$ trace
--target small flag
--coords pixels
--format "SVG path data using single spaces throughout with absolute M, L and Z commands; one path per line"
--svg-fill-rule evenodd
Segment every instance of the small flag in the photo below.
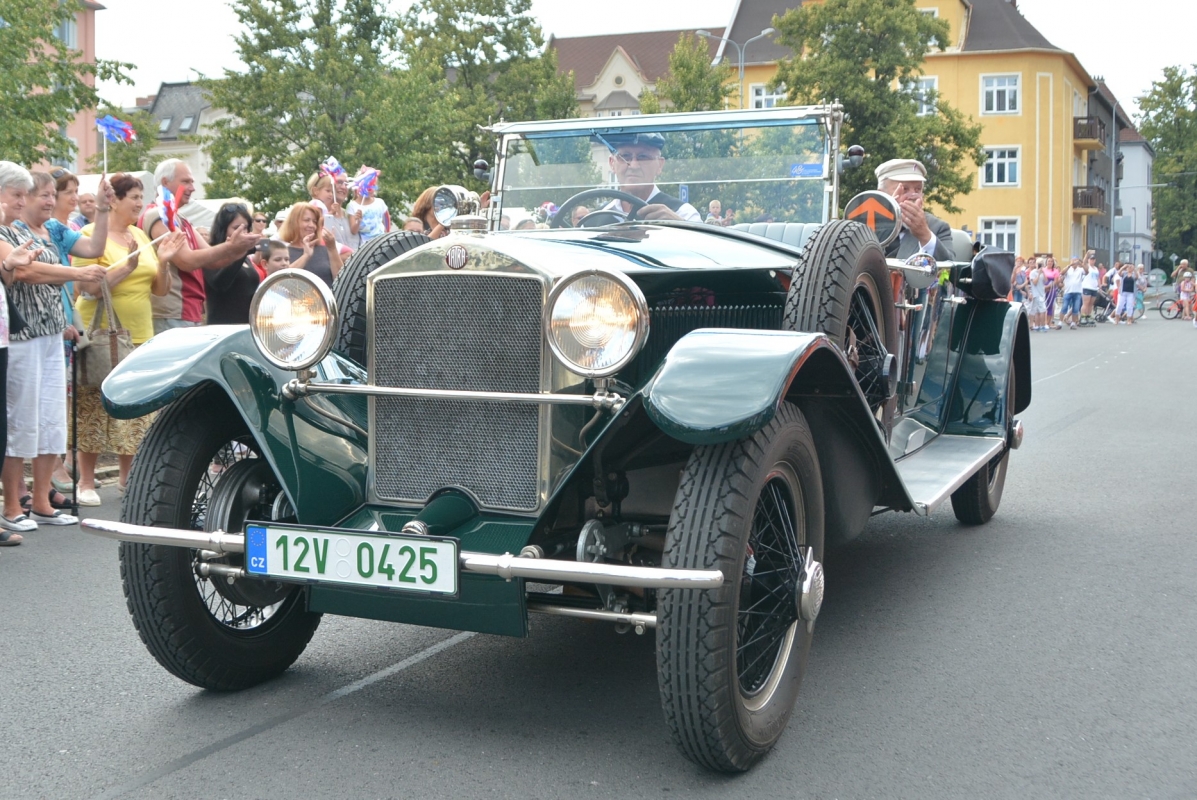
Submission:
M 159 185 L 157 191 L 156 206 L 161 220 L 168 230 L 172 232 L 176 231 L 177 227 L 177 221 L 176 217 L 177 209 L 176 200 L 172 193 L 164 185 Z
M 130 143 L 136 140 L 136 132 L 129 123 L 119 120 L 109 114 L 96 120 L 97 129 L 104 135 L 107 141 L 116 142 Z
M 372 196 L 376 194 L 378 186 L 378 181 L 380 174 L 380 170 L 363 165 L 352 183 L 352 187 L 361 197 Z
M 335 178 L 342 175 L 348 175 L 335 157 L 329 156 L 320 166 L 320 172 L 325 175 Z

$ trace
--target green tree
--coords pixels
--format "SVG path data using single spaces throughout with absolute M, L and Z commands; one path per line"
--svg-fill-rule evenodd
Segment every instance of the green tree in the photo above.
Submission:
M 531 0 L 418 0 L 401 19 L 403 63 L 411 69 L 422 63 L 436 67 L 445 104 L 445 128 L 426 144 L 456 158 L 455 174 L 444 179 L 481 189 L 473 174 L 473 164 L 478 158 L 494 161 L 494 138 L 479 127 L 491 122 L 574 117 L 578 114 L 573 74 L 559 75 L 554 51 L 544 52 L 542 32 L 530 13 Z
M 1192 72 L 1178 66 L 1166 67 L 1163 75 L 1139 101 L 1138 128 L 1154 149 L 1153 182 L 1166 184 L 1154 192 L 1156 244 L 1168 257 L 1174 253 L 1197 264 L 1197 64 Z
M 929 49 L 948 47 L 948 22 L 918 11 L 913 0 L 828 0 L 824 4 L 806 3 L 774 19 L 779 41 L 800 55 L 782 62 L 772 85 L 788 87 L 788 101 L 804 105 L 840 100 L 846 111 L 842 142 L 862 145 L 868 153 L 864 168 L 846 171 L 841 181 L 843 198 L 877 186 L 871 168 L 890 158 L 918 158 L 928 169 L 927 200 L 950 212 L 957 212 L 953 199 L 972 190 L 973 167 L 985 163 L 980 143 L 981 127 L 938 97 L 919 98 L 914 85 Z M 936 113 L 920 116 L 917 112 L 918 99 L 934 103 Z
M 725 62 L 717 65 L 712 65 L 708 42 L 700 37 L 683 31 L 669 56 L 669 71 L 656 84 L 655 90 L 643 89 L 639 98 L 641 112 L 645 114 L 659 113 L 664 109 L 680 112 L 705 111 L 723 109 L 726 100 L 736 89 L 729 83 L 732 72 L 731 66 Z
M 0 125 L 0 152 L 4 158 L 26 164 L 34 164 L 44 159 L 73 158 L 75 147 L 65 134 L 65 126 L 72 121 L 79 110 L 95 108 L 99 97 L 93 87 L 95 79 L 125 81 L 129 64 L 101 60 L 93 64 L 85 62 L 80 51 L 67 47 L 56 35 L 55 30 L 72 22 L 82 9 L 78 0 L 35 0 L 0 0 L 0 108 L 4 109 L 3 121 Z
M 104 104 L 96 111 L 97 116 L 111 115 L 126 122 L 130 123 L 136 133 L 136 140 L 130 143 L 108 143 L 108 169 L 110 175 L 120 172 L 152 171 L 159 162 L 167 158 L 179 157 L 175 154 L 152 153 L 159 141 L 158 121 L 146 111 L 127 112 Z M 99 173 L 104 167 L 103 151 L 101 150 L 87 160 L 90 172 Z
M 451 153 L 425 144 L 444 140 L 446 100 L 435 71 L 417 58 L 407 69 L 397 69 L 393 59 L 398 38 L 397 24 L 372 0 L 246 0 L 234 6 L 244 30 L 235 38 L 245 72 L 226 71 L 222 79 L 201 81 L 214 107 L 226 109 L 233 115 L 215 123 L 215 133 L 203 139 L 213 163 L 206 191 L 213 196 L 242 196 L 265 208 L 275 209 L 306 197 L 305 181 L 328 156 L 335 156 L 352 175 L 362 163 L 381 169 L 380 196 L 394 204 L 410 200 L 431 182 L 453 172 Z

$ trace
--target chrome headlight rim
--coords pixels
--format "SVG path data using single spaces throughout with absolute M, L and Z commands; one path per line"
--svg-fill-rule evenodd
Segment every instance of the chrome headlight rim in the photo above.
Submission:
M 544 337 L 555 358 L 568 370 L 589 379 L 598 379 L 610 377 L 625 368 L 641 351 L 648 337 L 650 325 L 649 308 L 643 292 L 638 285 L 622 273 L 599 268 L 588 268 L 570 274 L 560 279 L 552 289 L 547 298 L 542 326 Z M 599 277 L 615 282 L 627 292 L 637 310 L 637 317 L 632 345 L 624 357 L 603 369 L 588 369 L 571 361 L 559 348 L 551 329 L 553 311 L 558 298 L 577 281 L 587 277 Z
M 270 364 L 283 370 L 299 372 L 310 368 L 320 362 L 331 352 L 338 328 L 338 308 L 336 300 L 331 290 L 323 280 L 305 270 L 289 268 L 268 275 L 260 284 L 251 302 L 249 324 L 251 334 L 260 353 Z M 310 285 L 319 295 L 327 310 L 329 322 L 324 331 L 319 345 L 312 355 L 301 361 L 288 362 L 278 358 L 266 348 L 260 336 L 256 322 L 261 302 L 271 287 L 288 278 L 297 279 Z

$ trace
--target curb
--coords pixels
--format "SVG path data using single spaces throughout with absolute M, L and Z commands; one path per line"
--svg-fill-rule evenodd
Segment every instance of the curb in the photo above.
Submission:
M 99 485 L 104 485 L 101 481 L 107 482 L 111 479 L 116 479 L 119 474 L 119 466 L 115 465 L 96 469 L 95 476 Z M 2 488 L 0 488 L 0 499 L 4 497 Z

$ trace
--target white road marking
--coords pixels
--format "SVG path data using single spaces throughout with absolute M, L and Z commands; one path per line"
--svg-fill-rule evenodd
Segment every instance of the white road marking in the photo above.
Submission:
M 1100 357 L 1103 354 L 1098 354 L 1084 361 L 1078 363 L 1066 369 L 1052 375 L 1032 381 L 1032 385 L 1036 385 L 1038 384 L 1062 375 L 1076 368 L 1092 361 Z
M 153 783 L 166 776 L 183 769 L 214 754 L 358 691 L 416 665 L 475 636 L 475 632 L 461 632 L 352 683 L 321 696 L 313 703 L 237 732 L 141 775 L 125 783 L 115 786 L 96 796 L 93 800 L 111 800 Z

